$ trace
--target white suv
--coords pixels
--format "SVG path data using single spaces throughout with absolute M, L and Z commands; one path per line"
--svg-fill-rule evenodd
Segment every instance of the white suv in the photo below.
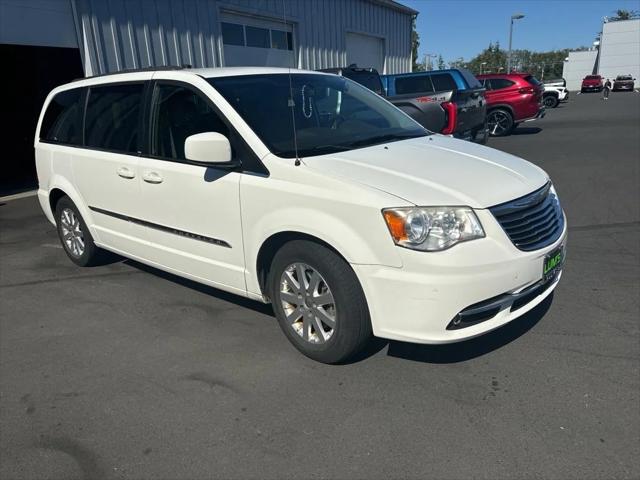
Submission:
M 326 363 L 342 362 L 364 346 L 371 335 L 420 343 L 445 343 L 468 339 L 502 326 L 540 303 L 558 285 L 564 256 L 566 221 L 553 186 L 544 171 L 526 161 L 492 149 L 429 132 L 378 95 L 344 77 L 307 71 L 267 68 L 229 68 L 223 69 L 138 71 L 89 78 L 56 88 L 47 98 L 36 129 L 35 144 L 40 203 L 48 219 L 56 225 L 63 247 L 72 261 L 81 266 L 96 265 L 107 250 L 199 282 L 272 305 L 286 337 L 305 355 Z

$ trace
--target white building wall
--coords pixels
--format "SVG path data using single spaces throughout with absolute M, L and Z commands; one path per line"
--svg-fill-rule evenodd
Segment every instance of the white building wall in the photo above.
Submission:
M 582 79 L 586 76 L 594 73 L 598 50 L 590 50 L 588 51 L 583 51 L 569 52 L 569 60 L 564 62 L 563 69 L 563 77 L 567 83 L 567 88 L 571 91 L 580 91 Z
M 630 74 L 635 78 L 640 80 L 640 19 L 634 19 L 623 21 L 614 21 L 603 24 L 603 32 L 601 40 L 599 68 L 599 72 L 603 77 L 613 79 L 618 75 L 623 75 Z

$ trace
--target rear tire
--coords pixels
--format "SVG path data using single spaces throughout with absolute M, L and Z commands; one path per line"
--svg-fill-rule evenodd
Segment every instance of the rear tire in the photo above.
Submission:
M 75 205 L 68 196 L 64 196 L 57 202 L 55 210 L 55 217 L 58 234 L 62 245 L 65 252 L 72 262 L 83 267 L 92 266 L 100 264 L 107 258 L 107 252 L 96 246 L 89 230 L 86 224 Z
M 319 362 L 331 364 L 343 362 L 362 350 L 372 336 L 372 331 L 368 308 L 363 291 L 355 273 L 349 264 L 334 251 L 315 242 L 303 240 L 295 240 L 287 243 L 275 254 L 268 276 L 268 290 L 278 322 L 286 337 L 301 353 Z
M 499 108 L 490 111 L 487 115 L 487 122 L 489 135 L 497 137 L 509 135 L 514 127 L 514 120 L 511 112 L 505 109 Z

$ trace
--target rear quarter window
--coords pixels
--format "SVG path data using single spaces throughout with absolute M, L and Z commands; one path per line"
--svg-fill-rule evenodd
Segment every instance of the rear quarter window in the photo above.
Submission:
M 512 81 L 507 79 L 497 78 L 492 78 L 490 81 L 492 90 L 497 90 L 507 88 L 514 85 L 516 83 Z
M 451 74 L 445 73 L 447 74 L 436 74 L 431 76 L 434 88 L 436 92 L 443 91 L 447 91 L 456 90 L 457 86 Z
M 44 116 L 40 131 L 40 139 L 50 142 L 73 145 L 82 145 L 82 120 L 83 106 L 82 104 L 84 89 L 78 87 L 77 89 L 69 90 L 58 93 L 51 101 L 48 106 Z
M 430 76 L 426 75 L 413 75 L 415 76 L 400 77 L 395 79 L 395 86 L 396 94 L 400 95 L 404 94 L 425 93 L 433 93 L 434 91 Z

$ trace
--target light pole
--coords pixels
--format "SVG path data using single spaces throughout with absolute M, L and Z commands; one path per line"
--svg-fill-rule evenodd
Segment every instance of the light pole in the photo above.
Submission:
M 511 65 L 512 43 L 512 37 L 514 20 L 516 20 L 524 18 L 524 14 L 515 14 L 511 16 L 510 25 L 509 42 L 507 58 L 507 73 L 511 73 Z
M 485 64 L 486 66 L 487 62 L 481 62 L 480 66 L 481 66 L 480 74 L 482 75 L 483 73 L 483 69 Z
M 425 70 L 429 71 L 433 70 L 432 58 L 436 58 L 438 55 L 436 54 L 426 53 L 424 54 L 425 60 Z

